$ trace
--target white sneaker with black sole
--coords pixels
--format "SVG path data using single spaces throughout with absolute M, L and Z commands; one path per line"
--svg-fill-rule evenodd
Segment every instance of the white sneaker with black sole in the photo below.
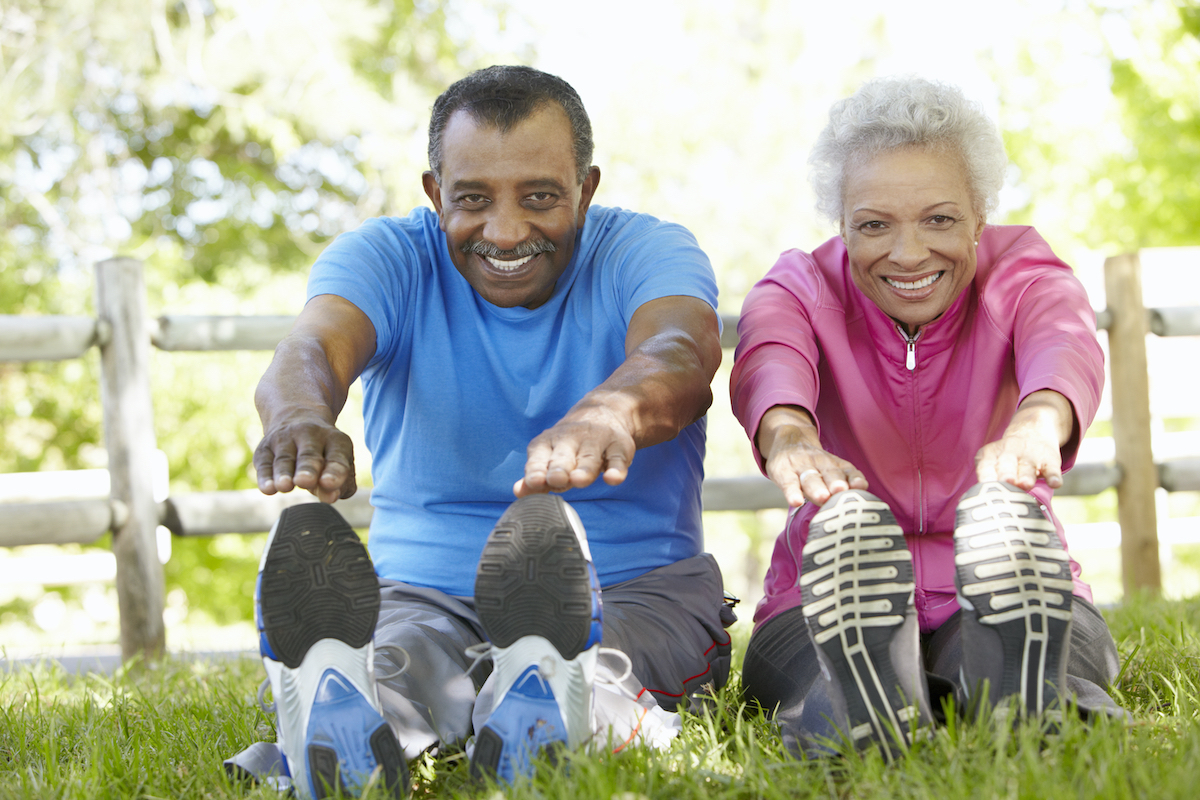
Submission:
M 277 742 L 294 789 L 301 798 L 323 798 L 335 794 L 358 795 L 371 785 L 386 787 L 390 796 L 401 798 L 408 793 L 408 769 L 398 742 L 381 714 L 373 668 L 373 637 L 380 606 L 379 584 L 366 548 L 340 514 L 328 504 L 312 503 L 286 508 L 271 532 L 261 561 L 256 590 L 256 618 L 260 636 L 260 650 L 273 693 L 277 722 Z
M 847 490 L 834 495 L 811 521 L 809 535 L 802 552 L 803 566 L 800 582 L 804 614 L 831 695 L 836 725 L 859 749 L 877 743 L 888 759 L 908 748 L 919 729 L 932 723 L 925 677 L 921 664 L 918 621 L 913 604 L 914 582 L 912 559 L 903 534 L 887 504 L 863 490 Z
M 1037 499 L 1009 483 L 985 482 L 970 489 L 958 504 L 954 538 L 957 588 L 962 609 L 963 685 L 972 701 L 985 700 L 992 708 L 1005 709 L 1007 697 L 1018 698 L 1020 712 L 1029 715 L 1061 715 L 1057 708 L 1066 694 L 1066 668 L 1071 630 L 1073 584 L 1069 558 L 1052 522 L 1046 518 Z
M 477 734 L 470 769 L 474 777 L 489 777 L 507 783 L 532 774 L 533 760 L 542 754 L 553 760 L 556 748 L 575 748 L 588 741 L 594 733 L 593 693 L 602 616 L 599 586 L 583 527 L 576 512 L 559 495 L 535 495 L 517 500 L 507 509 L 488 538 L 478 566 L 475 587 L 475 609 L 491 644 L 495 686 L 493 710 Z

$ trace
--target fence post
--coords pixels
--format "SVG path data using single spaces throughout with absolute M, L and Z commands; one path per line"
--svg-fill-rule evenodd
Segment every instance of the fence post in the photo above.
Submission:
M 96 264 L 96 301 L 98 318 L 112 327 L 108 341 L 101 344 L 101 390 L 112 499 L 123 505 L 129 514 L 114 529 L 113 546 L 116 559 L 122 657 L 125 661 L 137 655 L 153 660 L 160 656 L 165 646 L 164 609 L 164 574 L 157 552 L 156 535 L 158 513 L 153 494 L 153 461 L 156 448 L 149 379 L 149 343 L 142 263 L 130 258 L 114 258 Z
M 1112 400 L 1112 420 L 1116 462 L 1121 466 L 1123 475 L 1117 489 L 1121 544 L 1123 588 L 1126 595 L 1143 589 L 1156 593 L 1162 589 L 1155 498 L 1159 478 L 1152 451 L 1146 338 L 1148 331 L 1142 296 L 1140 259 L 1136 252 L 1107 258 L 1105 262 L 1105 282 L 1108 308 L 1112 313 L 1112 325 L 1108 331 Z

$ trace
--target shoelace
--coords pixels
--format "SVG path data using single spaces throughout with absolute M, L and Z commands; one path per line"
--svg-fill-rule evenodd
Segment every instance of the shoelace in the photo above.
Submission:
M 405 673 L 411 664 L 411 657 L 403 647 L 389 644 L 379 646 L 375 651 L 375 660 L 377 670 L 381 655 L 385 655 L 386 659 L 385 663 L 394 660 L 403 662 L 394 671 L 387 674 L 375 674 L 375 680 L 391 680 Z M 265 700 L 266 693 L 270 686 L 270 680 L 268 678 L 263 680 L 258 689 L 257 700 L 260 708 L 266 715 L 273 715 L 277 709 L 273 701 L 269 704 Z
M 376 673 L 375 680 L 389 680 L 399 677 L 407 671 L 411 664 L 411 658 L 407 651 L 399 645 L 385 644 L 377 647 L 375 651 Z M 388 655 L 387 661 L 403 662 L 392 672 L 387 674 L 378 674 L 381 653 Z

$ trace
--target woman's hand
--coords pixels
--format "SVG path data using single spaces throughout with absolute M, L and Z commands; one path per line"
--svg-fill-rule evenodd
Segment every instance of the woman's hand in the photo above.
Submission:
M 976 471 L 979 482 L 999 480 L 1010 483 L 1026 491 L 1032 489 L 1040 477 L 1053 489 L 1062 487 L 1061 448 L 1070 438 L 1074 430 L 1075 418 L 1070 402 L 1062 395 L 1052 390 L 1042 390 L 1031 394 L 1021 403 L 1001 438 L 982 447 L 976 455 Z
M 756 436 L 756 443 L 766 462 L 766 473 L 783 491 L 790 506 L 800 506 L 807 500 L 822 506 L 834 494 L 851 488 L 864 490 L 868 488 L 868 482 L 861 472 L 848 462 L 829 453 L 821 448 L 815 424 L 807 411 L 796 406 L 775 406 L 768 410 L 761 420 Z

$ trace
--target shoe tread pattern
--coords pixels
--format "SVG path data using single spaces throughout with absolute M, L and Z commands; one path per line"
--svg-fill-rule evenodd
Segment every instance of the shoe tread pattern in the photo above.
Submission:
M 1065 688 L 1056 686 L 1069 635 L 1073 587 L 1068 556 L 1052 522 L 1045 517 L 1037 500 L 1019 488 L 1003 482 L 986 482 L 973 487 L 960 502 L 956 513 L 955 560 L 960 591 L 974 608 L 980 623 L 991 626 L 1002 640 L 1004 669 L 1000 687 L 992 687 L 993 696 L 1019 695 L 1027 711 L 1040 714 Z
M 318 800 L 323 800 L 327 797 L 341 796 L 345 794 L 346 788 L 339 771 L 338 756 L 337 751 L 329 747 L 317 745 L 309 745 L 307 752 L 309 768 L 309 775 L 312 785 L 314 797 Z
M 502 737 L 493 729 L 485 727 L 476 737 L 475 746 L 470 765 L 470 775 L 473 780 L 496 779 L 504 744 Z
M 811 521 L 809 537 L 803 550 L 803 567 L 800 581 L 804 614 L 814 641 L 832 667 L 834 681 L 845 697 L 851 737 L 856 743 L 871 741 L 895 745 L 893 730 L 910 739 L 911 724 L 919 721 L 920 710 L 916 698 L 906 697 L 900 686 L 906 685 L 891 658 L 890 645 L 913 601 L 914 581 L 911 554 L 889 506 L 867 492 L 853 490 L 836 494 Z
M 563 501 L 555 495 L 534 495 L 517 501 L 505 512 L 487 540 L 478 565 L 475 586 L 476 609 L 485 632 L 494 646 L 507 647 L 523 636 L 534 635 L 542 636 L 555 646 L 564 659 L 571 660 L 586 647 L 591 629 L 593 601 L 589 572 L 591 568 L 567 516 Z
M 369 556 L 360 539 L 336 510 L 326 504 L 310 503 L 287 508 L 282 513 L 262 569 L 260 595 L 263 631 L 275 655 L 289 668 L 298 668 L 310 647 L 320 639 L 337 639 L 357 648 L 366 645 L 372 639 L 380 605 L 379 583 Z
M 395 736 L 388 725 L 383 724 L 371 736 L 370 743 L 376 762 L 381 767 L 383 784 L 394 798 L 403 798 L 408 795 L 409 774 L 406 760 Z

